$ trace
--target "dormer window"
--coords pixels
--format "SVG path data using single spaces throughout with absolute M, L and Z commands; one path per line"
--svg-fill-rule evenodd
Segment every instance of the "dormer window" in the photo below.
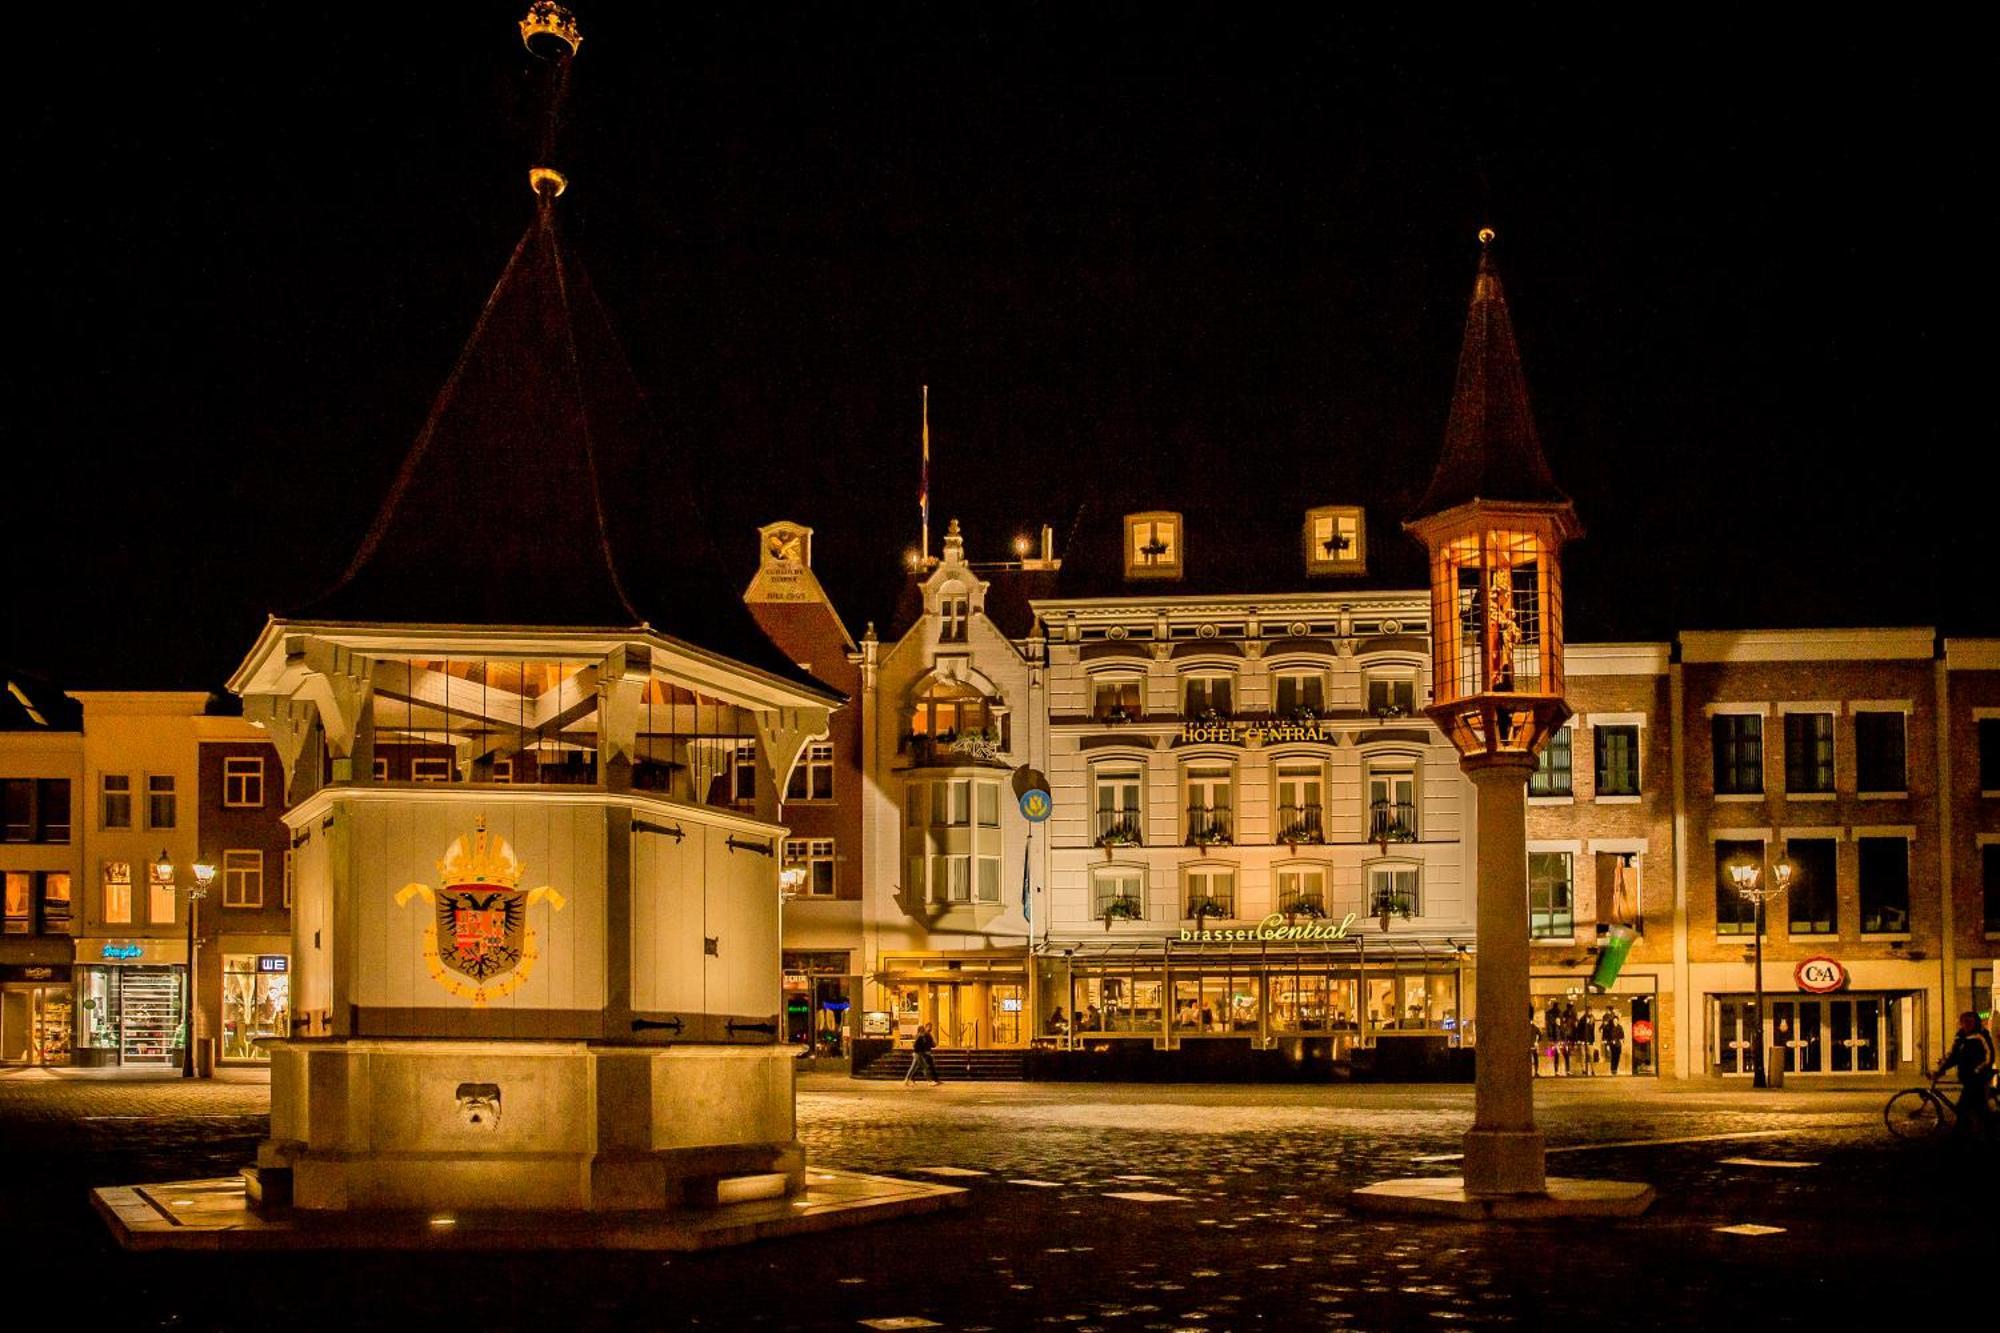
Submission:
M 1127 578 L 1179 578 L 1183 572 L 1182 523 L 1180 513 L 1159 511 L 1128 515 L 1125 519 L 1125 573 Z
M 969 601 L 965 588 L 957 583 L 947 583 L 941 588 L 938 598 L 938 610 L 940 623 L 939 642 L 963 643 L 967 640 L 969 620 Z
M 1356 506 L 1327 506 L 1308 510 L 1304 528 L 1305 554 L 1308 574 L 1337 573 L 1359 573 L 1365 569 L 1365 531 L 1361 507 Z

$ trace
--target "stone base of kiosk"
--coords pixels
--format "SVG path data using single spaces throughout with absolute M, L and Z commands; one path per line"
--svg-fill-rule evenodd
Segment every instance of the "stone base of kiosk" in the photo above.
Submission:
M 1469 1221 L 1494 1220 L 1546 1220 L 1574 1217 L 1632 1217 L 1643 1213 L 1654 1200 L 1655 1190 L 1645 1183 L 1548 1177 L 1544 1190 L 1513 1194 L 1477 1194 L 1467 1191 L 1463 1177 L 1418 1177 L 1384 1181 L 1352 1191 L 1347 1198 L 1356 1211 L 1437 1216 Z
M 252 1183 L 264 1204 L 312 1212 L 359 1210 L 500 1210 L 631 1211 L 679 1209 L 798 1194 L 805 1188 L 805 1160 L 794 1129 L 793 1048 L 782 1046 L 608 1047 L 577 1042 L 335 1039 L 272 1043 L 271 1135 L 259 1150 Z

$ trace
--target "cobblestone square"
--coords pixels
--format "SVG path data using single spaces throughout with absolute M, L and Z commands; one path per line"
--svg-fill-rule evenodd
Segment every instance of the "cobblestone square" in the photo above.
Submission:
M 91 1327 L 203 1329 L 478 1327 L 857 1329 L 868 1320 L 927 1319 L 947 1329 L 1214 1330 L 1273 1328 L 1568 1327 L 1599 1320 L 1633 1328 L 1848 1327 L 1864 1310 L 1901 1320 L 1994 1257 L 1995 1154 L 1946 1142 L 1900 1144 L 1882 1130 L 1879 1092 L 1723 1092 L 1561 1083 L 1540 1089 L 1552 1173 L 1647 1180 L 1661 1191 L 1652 1212 L 1633 1221 L 1489 1226 L 1357 1217 L 1343 1202 L 1349 1188 L 1391 1175 L 1451 1174 L 1471 1092 L 1459 1087 L 1274 1087 L 967 1085 L 909 1089 L 809 1076 L 798 1099 L 802 1138 L 816 1163 L 950 1181 L 974 1191 L 966 1213 L 700 1256 L 131 1256 L 117 1251 L 87 1208 L 88 1186 L 232 1173 L 262 1133 L 268 1089 L 259 1082 L 118 1082 L 0 1074 L 0 1220 L 17 1311 L 53 1276 Z

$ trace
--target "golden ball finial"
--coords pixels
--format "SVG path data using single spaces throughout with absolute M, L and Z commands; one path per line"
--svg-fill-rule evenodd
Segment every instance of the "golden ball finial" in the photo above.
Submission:
M 558 54 L 557 44 L 566 49 L 569 56 L 574 57 L 583 39 L 573 11 L 553 0 L 533 0 L 519 25 L 524 46 L 533 54 L 547 59 Z
M 1477 233 L 1478 239 L 1482 246 L 1490 245 L 1496 237 L 1495 231 L 1490 227 L 1483 227 Z

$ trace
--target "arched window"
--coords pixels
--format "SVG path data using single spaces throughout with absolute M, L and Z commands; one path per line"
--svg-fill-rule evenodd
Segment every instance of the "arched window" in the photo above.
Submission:
M 994 725 L 994 711 L 987 697 L 976 688 L 963 682 L 940 679 L 933 681 L 917 696 L 912 715 L 911 734 L 944 743 L 966 734 L 990 734 Z

